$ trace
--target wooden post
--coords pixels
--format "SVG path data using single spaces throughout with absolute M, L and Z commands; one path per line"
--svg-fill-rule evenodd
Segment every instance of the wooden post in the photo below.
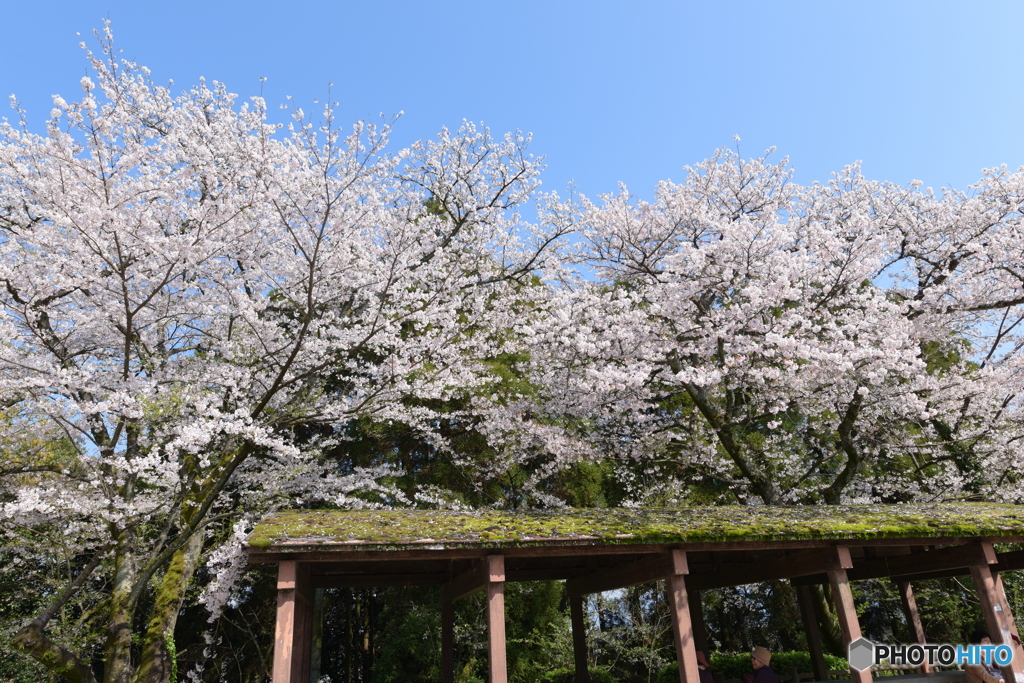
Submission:
M 710 657 L 706 626 L 703 613 L 702 604 L 702 594 L 700 590 L 688 589 L 688 598 L 690 613 L 690 617 L 693 630 L 695 649 L 704 653 L 705 657 Z
M 1009 644 L 1014 652 L 1014 657 L 1010 664 L 1003 667 L 1004 681 L 1020 683 L 1024 682 L 1024 659 L 1020 654 L 1020 648 L 1016 647 L 1011 636 L 1015 629 L 1010 623 L 1011 615 L 1003 592 L 997 586 L 996 580 L 987 564 L 971 566 L 971 572 L 976 588 L 988 631 L 994 644 Z M 994 564 L 995 554 L 990 544 L 986 543 L 983 545 L 990 551 Z
M 696 658 L 696 652 L 685 580 L 688 569 L 685 551 L 674 549 L 671 553 L 671 572 L 667 580 L 670 609 L 673 619 L 673 631 L 681 683 L 699 683 L 699 671 Z
M 296 591 L 296 595 L 298 608 L 296 622 L 296 640 L 295 651 L 298 662 L 293 662 L 293 678 L 300 683 L 305 683 L 310 680 L 313 638 L 314 596 L 314 590 L 310 584 L 308 564 L 299 563 L 297 573 L 299 580 Z
M 849 585 L 846 568 L 853 567 L 848 548 L 844 546 L 837 546 L 835 550 L 836 556 L 836 562 L 834 567 L 828 571 L 829 582 L 843 636 L 845 646 L 849 647 L 850 643 L 862 637 L 851 590 Z M 851 683 L 872 683 L 870 669 L 860 671 L 850 668 Z
M 926 638 L 920 618 L 912 586 L 909 581 L 898 581 L 897 586 L 899 591 L 904 613 L 910 633 L 912 641 L 921 644 L 926 644 Z M 924 661 L 919 668 L 920 672 L 925 674 L 930 673 L 930 666 L 927 661 Z
M 589 683 L 588 658 L 584 607 L 586 598 L 582 595 L 569 596 L 569 599 L 576 677 L 576 683 Z
M 797 596 L 811 658 L 812 671 L 815 681 L 824 681 L 828 679 L 828 672 L 823 655 L 819 626 L 815 611 L 810 586 L 800 584 L 797 588 Z
M 441 637 L 442 663 L 442 683 L 454 683 L 454 655 L 453 651 L 454 641 L 454 602 L 442 594 L 441 613 L 441 626 L 442 630 Z
M 486 596 L 488 627 L 488 641 L 489 683 L 507 683 L 506 645 L 505 638 L 505 617 L 503 589 L 505 579 L 504 558 L 500 555 L 491 555 L 486 558 L 487 566 Z
M 312 593 L 309 583 L 307 566 L 294 561 L 279 562 L 277 614 L 272 675 L 272 683 L 307 683 L 310 676 L 310 662 L 312 634 Z
M 1005 607 L 1006 616 L 1012 635 L 1017 637 L 1013 641 L 1012 645 L 1014 648 L 1014 658 L 1021 657 L 1021 661 L 1024 661 L 1024 649 L 1021 645 L 1020 636 L 1009 602 L 1006 598 L 1002 580 L 999 572 L 993 572 L 993 578 L 997 596 Z
M 319 683 L 322 658 L 322 643 L 325 588 L 315 588 L 314 593 L 312 615 L 312 632 L 309 683 Z

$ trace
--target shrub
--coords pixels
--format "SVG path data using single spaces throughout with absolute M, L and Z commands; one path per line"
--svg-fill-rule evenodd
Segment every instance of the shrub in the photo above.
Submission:
M 559 667 L 549 671 L 540 679 L 540 683 L 575 683 L 575 669 L 568 667 Z M 617 683 L 609 670 L 602 668 L 590 668 L 589 673 L 590 683 Z
M 726 679 L 738 679 L 742 674 L 753 673 L 749 653 L 710 653 L 711 671 L 722 672 Z M 795 667 L 802 673 L 812 671 L 810 653 L 803 651 L 775 652 L 772 657 L 771 666 L 781 681 L 785 680 L 786 668 Z M 658 683 L 673 683 L 678 680 L 678 669 L 676 663 L 671 663 L 660 670 L 656 679 Z M 830 670 L 847 669 L 848 665 L 845 659 L 824 653 L 826 667 Z

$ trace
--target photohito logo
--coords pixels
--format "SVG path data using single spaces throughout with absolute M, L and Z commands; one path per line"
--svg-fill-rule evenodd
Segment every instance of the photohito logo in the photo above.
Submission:
M 864 637 L 850 643 L 848 651 L 848 660 L 852 669 L 862 671 L 879 664 L 905 665 L 918 666 L 924 663 L 947 666 L 969 664 L 981 664 L 990 662 L 996 666 L 1007 666 L 1012 660 L 1012 649 L 1006 645 L 896 644 L 876 644 Z

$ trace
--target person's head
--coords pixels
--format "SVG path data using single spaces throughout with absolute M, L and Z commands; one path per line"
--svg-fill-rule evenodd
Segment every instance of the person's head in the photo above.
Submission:
M 973 644 L 988 645 L 992 644 L 991 638 L 987 632 L 980 630 L 975 630 L 970 637 L 970 643 Z
M 754 648 L 751 654 L 751 661 L 752 665 L 755 670 L 768 666 L 770 664 L 771 654 L 766 648 L 759 646 Z

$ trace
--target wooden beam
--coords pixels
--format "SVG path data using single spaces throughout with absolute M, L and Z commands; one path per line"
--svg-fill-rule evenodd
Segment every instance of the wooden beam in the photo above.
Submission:
M 999 553 L 995 555 L 997 562 L 988 566 L 993 573 L 1019 570 L 1024 569 L 1024 551 L 1011 551 L 1004 553 Z M 966 566 L 939 571 L 928 571 L 917 574 L 901 575 L 898 580 L 910 582 L 966 576 L 971 574 L 970 566 Z
M 946 547 L 930 551 L 897 556 L 876 558 L 857 562 L 848 575 L 849 580 L 859 580 L 908 575 L 959 568 L 965 568 L 976 564 L 997 562 L 989 544 L 972 543 L 968 544 Z
M 1009 644 L 1015 655 L 1008 666 L 1002 667 L 1005 681 L 1024 681 L 1024 658 L 1020 654 L 1020 648 L 1015 645 L 1011 636 L 1016 628 L 1009 622 L 1012 618 L 1009 605 L 1001 588 L 1001 582 L 997 585 L 988 563 L 972 566 L 971 571 L 988 631 L 994 644 Z M 991 549 L 990 544 L 985 544 Z
M 674 550 L 669 554 L 670 574 L 667 581 L 669 604 L 673 622 L 673 633 L 680 679 L 680 683 L 699 683 L 699 670 L 696 657 L 696 649 L 694 641 L 686 583 L 685 579 L 688 572 L 686 553 L 681 550 Z
M 844 640 L 844 645 L 848 648 L 851 643 L 861 637 L 861 632 L 845 566 L 850 563 L 849 549 L 842 546 L 837 546 L 834 567 L 828 574 L 833 597 Z M 871 683 L 872 679 L 870 669 L 863 671 L 857 671 L 851 668 L 851 683 Z
M 503 591 L 505 577 L 504 568 L 504 556 L 491 554 L 483 565 L 486 579 L 486 596 L 488 632 L 489 683 L 507 683 L 506 641 L 504 600 Z
M 814 608 L 810 586 L 798 586 L 797 591 L 797 597 L 811 658 L 811 665 L 815 681 L 826 681 L 828 677 L 828 670 L 824 659 L 820 633 L 820 628 Z
M 858 560 L 853 568 L 848 571 L 848 580 L 860 580 L 876 578 L 897 577 L 899 581 L 911 582 L 968 575 L 972 564 L 990 563 L 994 557 L 997 563 L 990 566 L 993 571 L 1024 569 L 1024 551 L 988 555 L 981 548 L 982 544 L 977 542 L 913 554 Z M 822 573 L 792 579 L 793 586 L 827 583 L 827 575 Z
M 550 581 L 567 580 L 585 574 L 593 570 L 583 567 L 569 567 L 565 568 L 543 568 L 521 569 L 506 569 L 506 575 L 507 577 L 506 582 Z
M 440 548 L 436 545 L 419 547 L 409 546 L 400 550 L 383 550 L 370 546 L 339 546 L 326 548 L 322 545 L 312 546 L 284 547 L 261 550 L 249 549 L 246 554 L 251 563 L 277 563 L 283 561 L 297 561 L 319 563 L 344 563 L 369 561 L 404 562 L 418 562 L 424 560 L 479 560 L 496 551 L 494 547 L 462 547 Z M 568 557 L 638 555 L 660 552 L 666 552 L 676 546 L 665 544 L 606 544 L 591 542 L 571 542 L 501 548 L 503 555 L 507 557 Z M 729 542 L 722 544 L 703 544 L 706 550 L 740 550 L 749 549 L 741 542 Z M 802 541 L 779 541 L 778 547 L 797 547 L 801 548 L 821 546 L 824 542 Z M 755 542 L 759 547 L 765 544 Z
M 999 572 L 1024 569 L 1024 550 L 1020 550 L 996 554 L 998 563 L 990 568 Z
M 571 619 L 576 679 L 576 683 L 589 683 L 588 656 L 586 634 L 586 625 L 584 609 L 586 596 L 578 595 L 569 596 L 570 613 Z
M 824 572 L 805 576 L 794 577 L 789 580 L 794 587 L 828 584 L 828 574 Z
M 442 585 L 451 581 L 451 575 L 447 573 L 435 573 L 431 574 L 411 573 L 409 574 L 370 574 L 366 575 L 354 574 L 317 576 L 310 577 L 311 585 L 316 588 L 367 587 L 396 586 L 431 585 Z
M 470 568 L 453 578 L 443 586 L 442 591 L 443 599 L 452 601 L 475 593 L 485 589 L 488 581 L 489 571 L 489 565 L 486 558 L 482 561 L 474 563 Z
M 796 552 L 783 558 L 766 562 L 752 562 L 736 567 L 726 567 L 718 571 L 690 575 L 687 579 L 687 585 L 692 590 L 702 590 L 732 586 L 763 581 L 792 578 L 826 571 L 833 566 L 837 556 L 832 548 L 823 548 Z M 845 557 L 849 558 L 848 550 Z
M 568 595 L 583 595 L 628 587 L 665 578 L 672 574 L 671 552 L 655 554 L 632 562 L 576 577 L 565 582 Z
M 902 606 L 912 641 L 921 644 L 926 644 L 926 639 L 922 623 L 920 618 L 912 585 L 909 581 L 900 581 L 896 583 L 900 596 Z M 918 669 L 924 674 L 930 673 L 930 665 L 925 660 Z
M 381 550 L 371 544 L 326 546 L 322 544 L 278 546 L 265 549 L 248 548 L 246 554 L 252 563 L 291 561 L 314 562 L 345 562 L 375 560 L 426 560 L 483 558 L 496 550 L 492 547 L 441 547 L 442 544 L 425 543 L 420 546 L 412 545 L 402 550 Z M 501 552 L 507 557 L 585 556 L 666 552 L 682 544 L 605 543 L 595 539 L 541 542 L 535 545 L 501 548 Z M 770 541 L 710 541 L 684 544 L 687 552 L 722 551 L 739 551 L 765 549 L 805 549 L 831 546 L 835 541 L 821 539 Z M 946 544 L 963 544 L 977 542 L 977 537 L 915 537 L 911 538 L 877 538 L 848 542 L 849 546 L 877 547 Z M 996 540 L 1001 543 L 1024 543 L 1024 535 L 1000 537 Z

